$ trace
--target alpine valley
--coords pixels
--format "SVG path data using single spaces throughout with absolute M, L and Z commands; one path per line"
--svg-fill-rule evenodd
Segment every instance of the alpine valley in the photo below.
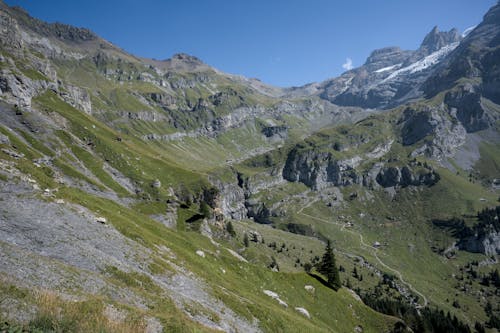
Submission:
M 88 30 L 58 23 L 46 23 L 0 1 L 0 332 L 499 332 L 500 320 L 500 3 L 488 10 L 480 24 L 466 34 L 431 30 L 416 51 L 390 47 L 374 50 L 363 65 L 326 81 L 293 88 L 276 88 L 260 81 L 221 72 L 191 55 L 177 54 L 167 60 L 145 59 L 129 54 Z M 332 270 L 324 269 L 327 261 L 333 259 Z

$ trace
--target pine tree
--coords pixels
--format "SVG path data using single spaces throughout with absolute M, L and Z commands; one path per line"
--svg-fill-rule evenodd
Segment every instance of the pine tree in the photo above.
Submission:
M 498 269 L 494 269 L 496 270 L 492 273 L 491 274 L 491 280 L 495 287 L 500 288 L 500 275 Z
M 359 278 L 359 277 L 356 266 L 355 265 L 352 273 L 352 276 L 357 279 Z
M 226 225 L 226 231 L 233 237 L 235 237 L 236 233 L 233 226 L 231 221 L 229 221 Z
M 332 249 L 330 240 L 328 240 L 327 245 L 325 249 L 325 253 L 323 255 L 322 260 L 319 265 L 318 271 L 327 277 L 327 282 L 337 291 L 341 286 L 340 278 L 334 254 Z

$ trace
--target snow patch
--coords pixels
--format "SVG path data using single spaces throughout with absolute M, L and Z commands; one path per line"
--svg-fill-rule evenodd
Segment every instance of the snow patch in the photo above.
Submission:
M 472 26 L 464 30 L 461 36 L 463 37 L 461 38 L 464 38 L 477 27 L 477 25 L 473 25 L 475 26 Z
M 398 64 L 382 68 L 375 71 L 375 73 L 380 73 L 392 70 L 396 68 L 401 66 L 403 64 L 401 63 Z
M 351 76 L 350 78 L 346 80 L 343 84 L 344 85 L 342 89 L 339 92 L 339 94 L 341 94 L 348 90 L 351 86 L 351 83 L 354 77 L 355 76 Z
M 403 73 L 409 72 L 411 74 L 422 71 L 425 69 L 430 67 L 436 64 L 452 51 L 459 45 L 459 42 L 455 42 L 450 44 L 443 47 L 437 51 L 414 63 L 406 67 L 396 70 L 383 80 L 379 83 L 384 83 L 398 76 Z

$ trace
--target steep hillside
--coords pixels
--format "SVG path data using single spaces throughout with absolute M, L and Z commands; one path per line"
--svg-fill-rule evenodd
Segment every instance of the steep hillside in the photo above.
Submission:
M 398 320 L 372 311 L 347 290 L 334 291 L 303 272 L 274 273 L 260 261 L 250 262 L 242 256 L 244 227 L 237 226 L 233 237 L 225 231 L 226 220 L 217 216 L 216 191 L 205 172 L 278 146 L 290 138 L 299 138 L 327 124 L 362 117 L 360 109 L 343 109 L 314 98 L 291 100 L 278 99 L 281 90 L 254 81 L 221 73 L 191 56 L 180 54 L 166 61 L 140 59 L 126 53 L 87 30 L 60 24 L 48 24 L 35 19 L 20 9 L 1 4 L 0 147 L 1 216 L 0 221 L 0 304 L 1 330 L 97 331 L 233 331 L 246 332 L 269 331 L 353 331 L 357 326 L 373 332 L 390 329 Z M 312 239 L 310 247 L 320 254 L 323 246 Z M 290 236 L 283 232 L 279 237 L 285 239 Z
M 495 6 L 484 16 L 484 21 L 464 38 L 455 29 L 445 33 L 433 28 L 416 52 L 390 48 L 375 50 L 363 66 L 328 81 L 299 88 L 282 89 L 220 71 L 185 53 L 166 60 L 142 59 L 129 54 L 86 29 L 38 21 L 21 9 L 0 5 L 0 309 L 0 331 L 27 329 L 32 331 L 189 332 L 395 332 L 472 331 L 484 327 L 494 332 L 500 317 L 498 286 L 500 243 L 497 214 L 500 186 L 500 101 L 498 94 L 500 5 Z M 343 288 L 334 291 L 319 268 L 327 238 L 332 241 Z
M 464 74 L 427 97 L 406 103 L 385 113 L 370 116 L 353 124 L 324 129 L 296 143 L 248 160 L 235 167 L 233 185 L 222 186 L 220 192 L 227 195 L 223 207 L 230 216 L 249 216 L 255 221 L 291 232 L 323 239 L 333 239 L 339 254 L 357 267 L 357 277 L 362 266 L 366 269 L 363 276 L 389 275 L 396 278 L 396 296 L 387 290 L 381 292 L 378 283 L 386 284 L 387 280 L 355 281 L 352 274 L 344 277 L 368 300 L 375 296 L 380 307 L 390 313 L 380 299 L 388 298 L 418 307 L 433 305 L 453 313 L 472 327 L 477 320 L 493 327 L 499 313 L 490 311 L 488 304 L 497 302 L 495 288 L 484 282 L 498 267 L 499 242 L 497 228 L 492 224 L 482 230 L 480 235 L 469 236 L 467 245 L 453 230 L 464 230 L 460 217 L 464 218 L 471 229 L 479 222 L 474 218 L 481 209 L 498 205 L 500 171 L 498 167 L 499 143 L 499 105 L 481 78 L 496 70 L 500 58 L 490 56 L 499 46 L 494 38 L 500 21 L 492 19 L 498 9 L 497 5 L 485 15 L 485 21 L 469 34 L 455 51 L 442 59 L 427 75 L 443 75 L 456 68 L 454 62 L 463 61 L 463 57 L 475 58 L 461 50 L 474 50 L 473 56 L 483 61 L 473 78 Z M 435 221 L 447 221 L 444 229 Z M 359 264 L 361 257 L 372 265 Z M 430 77 L 424 86 L 437 79 Z

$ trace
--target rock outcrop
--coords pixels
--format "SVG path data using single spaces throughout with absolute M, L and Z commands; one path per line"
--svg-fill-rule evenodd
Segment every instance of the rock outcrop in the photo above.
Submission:
M 272 138 L 274 137 L 282 139 L 286 139 L 287 137 L 287 130 L 288 130 L 287 126 L 267 126 L 262 129 L 262 133 L 268 138 Z
M 466 130 L 456 118 L 452 117 L 444 105 L 438 106 L 411 106 L 406 108 L 398 121 L 398 125 L 400 129 L 401 141 L 404 146 L 415 145 L 422 142 L 422 145 L 414 150 L 411 154 L 413 157 L 423 155 L 438 160 L 452 156 L 461 145 L 465 142 L 466 136 Z
M 345 186 L 358 183 L 362 180 L 349 162 L 336 160 L 331 153 L 317 152 L 313 150 L 308 150 L 303 152 L 295 147 L 288 155 L 283 171 L 283 178 L 292 182 L 300 182 L 314 189 L 320 189 L 329 186 Z
M 470 133 L 485 129 L 490 126 L 490 120 L 488 115 L 483 108 L 481 101 L 481 94 L 476 91 L 478 89 L 470 84 L 466 84 L 452 91 L 446 93 L 444 101 L 450 109 L 450 114 L 458 119 L 467 132 Z
M 492 231 L 482 235 L 476 235 L 465 238 L 460 240 L 457 244 L 458 248 L 469 252 L 478 253 L 482 253 L 486 255 L 491 256 L 500 254 L 500 232 L 496 231 Z
M 376 179 L 378 184 L 385 188 L 388 187 L 400 186 L 401 187 L 426 185 L 431 186 L 435 184 L 439 181 L 440 177 L 432 168 L 428 167 L 427 168 L 421 167 L 419 172 L 408 166 L 403 167 L 385 167 L 377 174 Z
M 286 162 L 282 172 L 284 179 L 291 182 L 300 182 L 315 190 L 320 190 L 329 186 L 347 186 L 355 184 L 359 184 L 370 188 L 375 183 L 385 188 L 397 186 L 397 187 L 418 186 L 432 186 L 440 180 L 438 173 L 431 166 L 416 161 L 412 161 L 406 165 L 384 166 L 384 162 L 376 163 L 367 171 L 361 172 L 358 167 L 361 163 L 364 155 L 356 156 L 349 159 L 336 159 L 331 152 L 319 152 L 314 149 L 303 149 L 296 147 L 289 152 Z

